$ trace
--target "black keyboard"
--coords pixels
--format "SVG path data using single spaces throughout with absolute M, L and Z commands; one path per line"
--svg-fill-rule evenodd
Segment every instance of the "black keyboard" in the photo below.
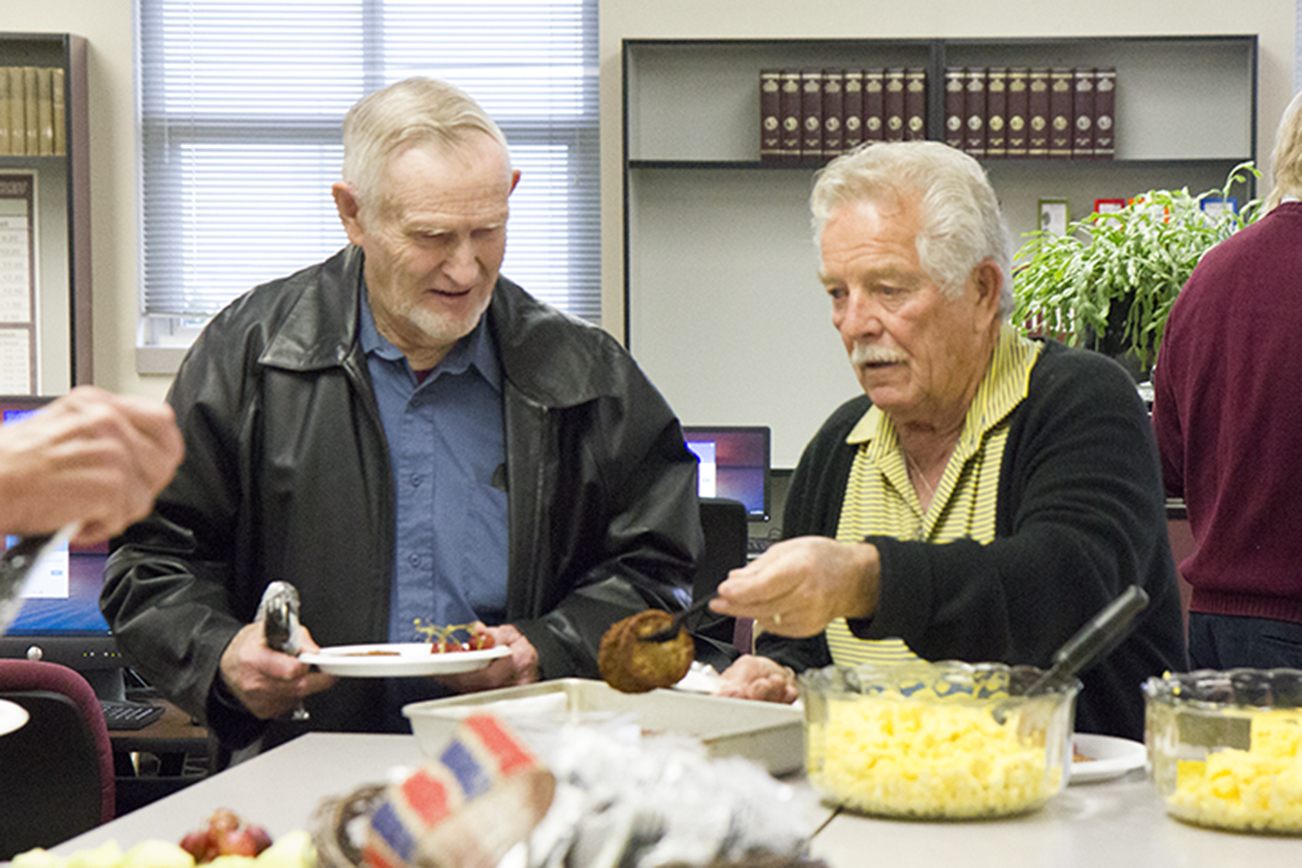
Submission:
M 142 729 L 160 718 L 164 712 L 163 706 L 137 702 L 106 700 L 100 700 L 108 729 L 112 731 L 129 731 Z
M 775 540 L 765 537 L 748 537 L 747 550 L 748 557 L 753 558 L 763 554 Z

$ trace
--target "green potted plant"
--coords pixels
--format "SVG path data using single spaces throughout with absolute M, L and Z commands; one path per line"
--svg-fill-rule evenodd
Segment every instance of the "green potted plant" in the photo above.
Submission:
M 1122 360 L 1140 380 L 1156 357 L 1170 309 L 1196 264 L 1211 247 L 1260 216 L 1261 200 L 1254 199 L 1238 209 L 1203 210 L 1203 201 L 1213 196 L 1227 202 L 1236 187 L 1261 174 L 1249 161 L 1230 171 L 1223 187 L 1194 195 L 1187 190 L 1148 190 L 1115 212 L 1095 213 L 1069 223 L 1061 236 L 1044 229 L 1025 234 L 1027 239 L 1014 256 L 1014 323 L 1030 332 L 1049 335 L 1071 345 L 1088 347 Z

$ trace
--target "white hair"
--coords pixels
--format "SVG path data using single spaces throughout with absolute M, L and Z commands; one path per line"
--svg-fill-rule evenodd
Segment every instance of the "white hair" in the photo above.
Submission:
M 359 100 L 346 114 L 343 124 L 344 157 L 342 167 L 342 178 L 351 187 L 364 212 L 373 213 L 381 195 L 380 181 L 390 160 L 410 144 L 435 143 L 451 148 L 465 144 L 478 135 L 487 135 L 507 150 L 507 142 L 499 127 L 471 97 L 452 84 L 424 77 L 411 77 L 373 92 Z
M 1267 210 L 1272 209 L 1286 196 L 1302 197 L 1302 90 L 1292 98 L 1281 118 L 1272 155 L 1272 170 L 1274 186 L 1265 203 Z
M 987 258 L 994 262 L 1002 275 L 998 315 L 1007 319 L 1013 307 L 1010 233 L 1001 214 L 996 196 L 982 168 L 973 157 L 936 141 L 870 143 L 835 159 L 818 172 L 810 200 L 815 244 L 819 243 L 824 226 L 832 213 L 843 205 L 856 202 L 919 202 L 922 225 L 915 242 L 920 266 L 950 298 L 958 295 L 976 265 Z

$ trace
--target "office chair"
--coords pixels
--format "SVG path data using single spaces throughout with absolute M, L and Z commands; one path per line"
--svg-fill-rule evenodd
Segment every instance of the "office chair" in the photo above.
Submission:
M 732 499 L 701 497 L 700 513 L 705 545 L 693 582 L 693 599 L 698 600 L 712 594 L 731 569 L 745 565 L 747 558 L 748 519 L 744 504 Z M 736 619 L 712 614 L 707 611 L 692 629 L 697 644 L 698 658 L 721 669 L 735 657 L 734 635 L 736 630 Z
M 60 664 L 17 659 L 0 659 L 0 697 L 23 706 L 31 716 L 26 725 L 0 739 L 0 862 L 33 847 L 50 847 L 113 818 L 115 807 L 115 781 L 111 743 L 98 698 L 83 676 Z

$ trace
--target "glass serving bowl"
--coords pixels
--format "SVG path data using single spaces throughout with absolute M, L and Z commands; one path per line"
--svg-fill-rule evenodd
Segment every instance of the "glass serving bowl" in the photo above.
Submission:
M 1197 825 L 1241 831 L 1302 835 L 1302 669 L 1234 669 L 1224 671 L 1206 670 L 1148 678 L 1143 687 L 1146 705 L 1146 741 L 1152 778 L 1171 816 Z
M 964 819 L 1006 816 L 1036 810 L 1062 789 L 1068 779 L 1075 700 L 1081 684 L 1075 679 L 1044 694 L 1022 695 L 1042 672 L 1034 667 L 948 661 L 850 667 L 832 666 L 803 673 L 800 680 L 805 716 L 807 778 L 827 799 L 849 809 L 880 816 L 937 819 Z

